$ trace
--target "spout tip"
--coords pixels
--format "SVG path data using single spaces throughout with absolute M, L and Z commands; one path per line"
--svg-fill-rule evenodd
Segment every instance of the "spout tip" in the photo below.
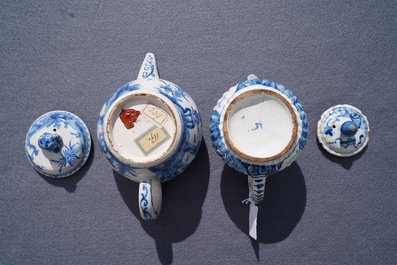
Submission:
M 155 56 L 153 53 L 147 53 L 143 62 L 140 69 L 137 79 L 146 78 L 146 79 L 151 78 L 159 78 L 156 61 Z

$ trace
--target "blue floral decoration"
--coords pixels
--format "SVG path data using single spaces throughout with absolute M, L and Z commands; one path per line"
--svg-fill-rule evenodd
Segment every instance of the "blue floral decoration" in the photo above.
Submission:
M 58 163 L 59 170 L 59 174 L 65 166 L 70 165 L 68 166 L 73 166 L 73 164 L 76 160 L 80 158 L 77 154 L 80 152 L 81 148 L 82 148 L 80 144 L 74 144 L 72 145 L 70 140 L 69 145 L 70 146 L 65 146 L 63 150 L 62 151 L 62 156 L 58 159 L 57 160 L 51 159 L 52 162 Z
M 32 124 L 27 133 L 25 141 L 25 152 L 31 164 L 37 171 L 46 176 L 56 178 L 60 178 L 68 176 L 74 173 L 82 167 L 87 160 L 90 152 L 91 144 L 90 134 L 87 127 L 81 119 L 70 112 L 58 110 L 46 113 L 40 117 Z M 71 139 L 68 146 L 64 146 L 59 134 L 54 132 L 63 128 L 65 138 Z M 42 162 L 43 158 L 55 164 L 51 167 L 57 168 L 57 172 L 53 172 L 53 168 L 47 168 Z M 53 155 L 60 154 L 59 159 L 47 159 L 44 152 L 51 152 Z M 41 135 L 38 142 L 32 142 L 32 138 L 38 139 L 37 134 Z M 67 170 L 63 170 L 68 166 L 72 167 Z M 47 141 L 55 141 L 51 144 Z M 81 152 L 81 156 L 76 155 Z

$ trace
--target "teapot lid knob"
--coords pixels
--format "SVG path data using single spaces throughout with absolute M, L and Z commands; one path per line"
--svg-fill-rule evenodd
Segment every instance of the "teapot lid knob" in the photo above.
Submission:
M 56 153 L 60 152 L 63 146 L 63 144 L 62 137 L 57 133 L 45 132 L 39 137 L 38 144 L 38 145 L 41 149 L 46 150 L 50 152 Z
M 341 127 L 341 131 L 344 135 L 349 137 L 354 136 L 357 132 L 357 127 L 355 123 L 351 121 L 347 121 L 343 123 Z

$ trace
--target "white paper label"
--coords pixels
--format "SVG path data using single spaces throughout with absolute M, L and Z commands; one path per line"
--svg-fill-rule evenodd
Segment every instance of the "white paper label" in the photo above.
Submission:
M 254 201 L 252 197 L 252 192 L 250 192 L 248 198 L 242 201 L 242 203 L 251 205 L 250 206 L 249 213 L 249 235 L 256 240 L 257 240 L 257 221 L 258 207 L 256 206 Z
M 155 126 L 154 126 L 150 128 L 135 140 L 135 142 L 137 145 L 145 155 L 148 155 L 164 143 L 170 138 L 170 136 L 166 129 Z
M 160 108 L 155 106 L 156 105 L 149 104 L 143 109 L 142 113 L 146 115 L 153 123 L 160 127 L 162 127 L 165 123 L 169 117 L 169 115 L 165 111 Z
M 258 207 L 254 204 L 251 203 L 250 205 L 249 214 L 249 235 L 256 240 L 257 240 L 257 221 Z

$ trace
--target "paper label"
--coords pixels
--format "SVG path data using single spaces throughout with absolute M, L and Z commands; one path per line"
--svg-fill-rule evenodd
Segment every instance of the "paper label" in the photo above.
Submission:
M 249 217 L 249 235 L 256 240 L 257 240 L 257 221 L 258 207 L 254 204 L 250 204 Z
M 250 190 L 248 198 L 242 201 L 242 203 L 247 204 L 249 204 L 250 207 L 249 212 L 249 235 L 256 240 L 257 240 L 257 221 L 258 207 L 256 206 L 252 196 L 253 196 Z M 249 176 L 248 179 L 248 180 L 250 184 L 252 180 Z M 251 191 L 251 189 L 252 185 L 249 185 Z
M 160 127 L 162 127 L 165 123 L 169 117 L 168 113 L 166 112 L 162 109 L 154 105 L 150 104 L 148 104 L 142 111 L 152 122 Z
M 163 128 L 161 128 L 157 126 L 153 126 L 136 139 L 135 138 L 135 142 L 141 150 L 145 155 L 148 155 L 169 139 L 170 137 L 169 133 Z

